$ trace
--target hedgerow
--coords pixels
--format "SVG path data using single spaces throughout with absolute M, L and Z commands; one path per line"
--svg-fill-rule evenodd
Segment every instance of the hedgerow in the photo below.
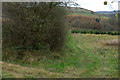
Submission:
M 120 35 L 120 33 L 116 31 L 104 31 L 92 30 L 72 30 L 71 33 L 79 33 L 88 34 L 86 33 L 93 34 L 103 34 L 116 35 Z

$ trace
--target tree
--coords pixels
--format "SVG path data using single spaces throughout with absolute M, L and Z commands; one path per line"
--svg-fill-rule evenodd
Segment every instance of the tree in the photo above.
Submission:
M 45 2 L 39 2 L 41 3 L 34 2 L 30 3 L 31 2 L 27 3 L 3 3 L 3 15 L 10 19 L 7 23 L 3 23 L 3 43 L 4 47 L 3 48 L 7 47 L 16 49 L 17 50 L 33 50 L 50 51 L 58 51 L 62 49 L 64 45 L 65 39 L 67 33 L 67 29 L 64 23 L 65 18 L 64 20 L 65 11 L 64 7 L 62 7 L 60 6 L 61 2 L 56 3 L 50 2 L 49 3 Z

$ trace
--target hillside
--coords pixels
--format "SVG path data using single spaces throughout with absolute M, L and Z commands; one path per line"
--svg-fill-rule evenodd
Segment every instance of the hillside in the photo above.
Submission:
M 79 7 L 75 8 L 77 7 L 71 7 L 67 9 L 70 10 L 74 12 L 80 12 L 89 13 L 93 12 L 93 11 Z
M 83 30 L 89 29 L 103 31 L 118 31 L 117 21 L 114 16 L 110 16 L 113 15 L 112 12 L 106 12 L 100 11 L 102 12 L 96 12 L 82 8 L 81 8 L 69 7 L 71 8 L 67 8 L 67 13 L 68 13 L 66 17 L 68 25 L 70 26 L 68 27 L 75 28 Z
M 86 9 L 78 7 L 77 8 L 75 7 L 70 7 L 66 9 L 68 10 L 67 11 L 68 15 L 83 15 L 88 16 L 99 17 L 103 18 L 108 19 L 108 17 L 104 15 L 102 15 L 93 11 Z
M 101 14 L 99 15 L 109 16 L 107 17 L 115 16 L 117 14 L 115 13 L 119 11 L 114 12 L 116 11 L 98 11 L 95 13 Z

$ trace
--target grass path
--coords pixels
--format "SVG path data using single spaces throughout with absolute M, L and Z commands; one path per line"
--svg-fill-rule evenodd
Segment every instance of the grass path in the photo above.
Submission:
M 117 55 L 118 55 L 117 50 L 118 49 L 116 45 L 116 47 L 114 46 L 104 46 L 105 43 L 102 43 L 101 40 L 107 41 L 109 40 L 116 39 L 117 37 L 117 36 L 101 35 L 82 34 L 74 34 L 74 39 L 76 43 L 76 46 L 79 48 L 77 49 L 81 51 L 78 52 L 82 53 L 80 52 L 83 51 L 85 52 L 80 56 L 83 56 L 83 59 L 84 63 L 82 64 L 87 72 L 84 73 L 80 76 L 82 77 L 86 77 L 87 74 L 89 75 L 87 77 L 117 77 L 117 58 L 118 60 Z
M 104 77 L 109 78 L 117 77 L 118 75 L 117 76 L 118 70 L 117 72 L 118 67 L 117 63 L 118 57 L 118 50 L 117 46 L 105 46 L 105 43 L 100 42 L 102 41 L 106 41 L 119 38 L 117 37 L 119 36 L 104 35 L 100 35 L 82 34 L 73 34 L 68 36 L 69 40 L 69 42 L 67 42 L 67 44 L 64 49 L 66 50 L 61 54 L 64 54 L 64 56 L 58 56 L 61 58 L 57 59 L 55 58 L 50 55 L 48 56 L 50 57 L 45 57 L 36 62 L 35 62 L 28 64 L 19 63 L 20 65 L 6 63 L 5 61 L 3 64 L 3 77 L 14 77 L 18 78 L 23 77 L 32 77 L 36 78 L 41 77 L 54 78 L 58 78 L 62 77 L 67 78 L 96 78 L 102 77 L 103 79 Z M 57 56 L 57 53 L 56 54 Z

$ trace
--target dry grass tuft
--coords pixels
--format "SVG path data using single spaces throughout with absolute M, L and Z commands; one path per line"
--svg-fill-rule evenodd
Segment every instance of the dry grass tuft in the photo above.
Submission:
M 106 41 L 102 41 L 102 44 L 106 46 L 106 45 L 111 46 L 116 46 L 120 45 L 119 40 L 117 39 L 111 39 L 113 40 Z

